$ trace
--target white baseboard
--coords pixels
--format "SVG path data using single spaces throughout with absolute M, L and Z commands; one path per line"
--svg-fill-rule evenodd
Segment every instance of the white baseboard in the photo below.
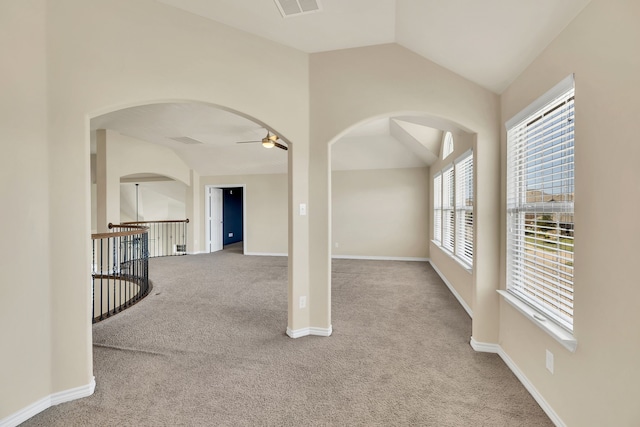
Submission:
M 275 253 L 253 252 L 244 252 L 244 255 L 253 256 L 273 256 L 282 257 L 286 257 L 289 255 L 286 253 Z M 189 252 L 188 255 L 192 255 L 205 254 L 215 253 L 216 252 L 199 251 L 197 252 Z
M 53 406 L 63 403 L 92 395 L 94 393 L 96 384 L 94 376 L 89 384 L 60 392 L 54 393 L 39 400 L 11 415 L 0 420 L 0 427 L 15 427 L 41 412 Z
M 485 343 L 476 341 L 472 336 L 470 342 L 471 347 L 477 352 L 483 352 L 488 353 L 499 354 L 501 350 L 500 345 L 491 343 Z
M 344 259 L 367 260 L 394 261 L 401 261 L 424 262 L 428 262 L 430 258 L 410 257 L 401 257 L 379 256 L 370 256 L 348 255 L 332 255 L 332 259 Z
M 296 330 L 291 330 L 288 326 L 286 332 L 289 337 L 294 338 L 298 338 L 311 335 L 318 336 L 329 337 L 332 333 L 332 325 L 328 328 L 313 328 L 315 327 L 304 328 Z
M 437 267 L 436 265 L 429 261 L 433 268 L 443 281 L 450 291 L 456 298 L 460 304 L 466 311 L 470 318 L 473 318 L 473 313 L 471 309 L 461 296 L 455 289 L 452 284 L 451 284 Z
M 470 343 L 471 347 L 476 351 L 481 352 L 493 353 L 498 354 L 514 374 L 536 401 L 554 424 L 556 427 L 566 427 L 566 425 L 540 393 L 503 349 L 499 344 L 477 342 L 472 336 Z
M 286 253 L 273 253 L 253 252 L 245 252 L 244 255 L 253 256 L 267 256 L 284 257 L 288 257 L 288 254 Z

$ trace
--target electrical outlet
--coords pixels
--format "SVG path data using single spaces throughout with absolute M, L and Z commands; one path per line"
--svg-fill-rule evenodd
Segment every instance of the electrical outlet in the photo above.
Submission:
M 301 296 L 299 299 L 299 308 L 302 309 L 306 307 L 306 296 Z
M 553 353 L 548 350 L 546 350 L 546 367 L 548 371 L 552 374 L 554 373 L 554 357 Z

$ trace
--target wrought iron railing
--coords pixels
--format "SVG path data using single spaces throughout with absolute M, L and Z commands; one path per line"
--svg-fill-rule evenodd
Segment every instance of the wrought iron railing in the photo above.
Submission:
M 147 295 L 150 289 L 148 262 L 149 257 L 148 242 L 148 227 L 129 225 L 108 225 L 113 231 L 108 233 L 92 234 L 92 293 L 93 297 L 92 318 L 94 324 L 128 308 Z
M 148 227 L 149 257 L 160 257 L 167 256 L 186 255 L 187 251 L 187 227 L 190 219 L 183 220 L 145 221 L 124 222 L 120 226 L 141 226 Z

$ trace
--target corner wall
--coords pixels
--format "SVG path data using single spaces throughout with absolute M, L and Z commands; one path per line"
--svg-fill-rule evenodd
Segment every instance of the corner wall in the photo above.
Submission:
M 640 290 L 637 271 L 640 230 L 637 214 L 640 208 L 640 179 L 638 164 L 640 157 L 637 123 L 640 116 L 640 56 L 638 52 L 640 3 L 633 0 L 593 0 L 502 95 L 502 123 L 506 121 L 571 73 L 575 73 L 575 253 L 574 335 L 578 342 L 575 354 L 568 351 L 504 301 L 500 305 L 500 346 L 567 426 L 640 426 L 640 409 L 638 402 L 640 343 L 638 336 Z M 553 375 L 545 369 L 545 352 L 548 348 L 554 354 L 555 370 Z M 505 248 L 503 242 L 501 261 L 501 288 L 505 286 Z M 502 127 L 502 165 L 506 164 L 506 134 Z M 503 214 L 501 225 L 501 242 L 505 241 L 505 219 Z M 506 178 L 503 172 L 503 195 Z
M 310 58 L 311 121 L 310 186 L 310 270 L 311 290 L 310 301 L 319 301 L 311 314 L 311 324 L 322 328 L 330 326 L 330 240 L 331 190 L 329 144 L 351 127 L 371 119 L 393 115 L 418 115 L 445 120 L 476 136 L 475 166 L 477 171 L 476 230 L 476 259 L 472 300 L 474 308 L 473 335 L 478 340 L 496 343 L 498 338 L 498 298 L 496 292 L 499 280 L 499 242 L 497 238 L 499 222 L 495 209 L 500 200 L 499 151 L 499 101 L 498 96 L 431 62 L 396 44 L 391 44 L 313 54 Z

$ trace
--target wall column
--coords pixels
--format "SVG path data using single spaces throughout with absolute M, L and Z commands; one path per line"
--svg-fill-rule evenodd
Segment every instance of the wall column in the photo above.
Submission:
M 476 195 L 475 210 L 474 214 L 475 228 L 474 268 L 472 306 L 473 311 L 472 332 L 472 343 L 482 343 L 497 344 L 499 332 L 499 303 L 497 291 L 499 284 L 500 246 L 500 208 L 501 204 L 500 193 L 501 186 L 500 179 L 500 144 L 495 140 L 489 140 L 486 135 L 482 139 L 477 136 L 474 145 L 474 159 Z
M 120 182 L 117 170 L 109 161 L 110 154 L 108 140 L 113 133 L 113 131 L 102 129 L 96 131 L 97 152 L 96 153 L 96 186 L 97 208 L 97 223 L 96 225 L 98 233 L 108 232 L 108 225 L 110 222 L 116 224 L 120 223 Z
M 191 254 L 202 251 L 202 240 L 201 226 L 203 214 L 201 205 L 200 182 L 200 175 L 195 171 L 190 169 L 190 185 L 186 188 L 185 209 L 187 218 L 189 219 L 187 241 L 187 251 Z
M 331 252 L 330 248 L 331 220 L 330 168 L 329 159 L 330 147 L 326 141 L 320 140 L 315 140 L 311 147 L 311 152 L 309 168 L 310 180 L 310 203 L 314 208 L 310 215 L 310 281 L 311 297 L 314 301 L 311 314 L 311 322 L 315 326 L 330 334 L 332 330 L 331 317 L 331 281 L 330 277 L 331 265 Z
M 309 179 L 308 175 L 309 153 L 309 146 L 301 141 L 295 144 L 289 144 L 288 159 L 289 213 L 288 252 L 289 256 L 288 297 L 288 317 L 287 334 L 294 338 L 305 335 L 309 335 L 311 307 L 314 307 L 322 301 L 316 301 L 310 296 L 309 281 L 309 212 L 313 212 L 320 206 L 309 206 Z M 306 213 L 302 214 L 301 209 L 301 204 L 305 205 Z M 301 309 L 301 297 L 306 301 Z

